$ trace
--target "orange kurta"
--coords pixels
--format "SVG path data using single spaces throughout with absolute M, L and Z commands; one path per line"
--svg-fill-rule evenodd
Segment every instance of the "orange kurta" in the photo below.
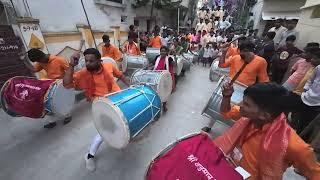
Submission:
M 103 63 L 103 68 L 99 72 L 93 73 L 88 72 L 86 68 L 84 68 L 74 74 L 73 78 L 74 80 L 72 85 L 68 85 L 66 86 L 70 88 L 73 87 L 77 89 L 81 89 L 85 90 L 89 88 L 93 89 L 93 97 L 100 97 L 112 92 L 116 92 L 120 90 L 120 88 L 116 82 L 115 81 L 113 77 L 115 77 L 119 78 L 123 75 L 121 71 L 110 62 L 105 62 L 107 63 Z M 93 80 L 93 84 L 92 87 L 88 87 L 90 86 L 88 79 L 91 79 L 91 77 L 87 77 L 88 75 L 90 76 L 91 75 Z M 112 87 L 110 92 L 107 84 L 111 84 Z M 108 76 L 113 78 L 111 78 L 106 79 Z M 103 74 L 105 73 L 109 73 L 107 75 Z M 87 98 L 90 99 L 90 97 Z
M 149 47 L 150 46 L 154 48 L 161 48 L 162 44 L 161 41 L 161 37 L 159 36 L 157 36 L 150 39 Z
M 35 63 L 33 67 L 35 72 L 40 72 L 38 71 L 45 70 L 47 73 L 47 78 L 52 79 L 59 79 L 63 78 L 64 75 L 69 66 L 68 62 L 62 57 L 51 55 L 50 54 L 48 63 Z
M 261 57 L 255 55 L 254 59 L 248 64 L 247 65 L 240 75 L 237 80 L 238 81 L 248 86 L 255 84 L 257 82 L 269 82 L 269 78 L 267 72 L 267 63 L 265 59 Z M 224 68 L 230 67 L 230 71 L 229 75 L 232 79 L 235 75 L 241 68 L 244 63 L 244 61 L 242 60 L 240 55 L 235 55 L 237 56 L 232 56 L 226 59 L 224 63 L 219 65 L 219 67 Z
M 130 44 L 128 43 L 124 45 L 123 52 L 130 55 L 137 56 L 141 55 L 141 52 L 137 44 L 136 43 Z
M 307 144 L 298 136 L 294 130 L 291 130 L 289 137 L 289 141 L 284 160 L 285 161 L 286 168 L 293 166 L 299 170 L 303 175 L 309 179 L 313 180 L 320 179 L 320 164 L 317 162 L 312 148 Z M 257 129 L 252 125 L 250 125 L 249 129 L 242 134 L 239 141 L 235 147 L 242 153 L 242 158 L 234 159 L 236 163 L 242 167 L 251 174 L 250 180 L 258 180 L 259 174 L 257 167 L 259 167 L 259 163 L 264 163 L 258 160 L 262 140 L 271 124 L 267 124 L 261 129 Z M 240 116 L 240 110 L 239 106 L 233 106 L 231 110 L 226 113 L 222 113 L 225 118 L 230 119 L 238 120 Z M 274 179 L 282 179 L 282 177 L 274 177 Z
M 102 57 L 109 57 L 115 60 L 115 61 L 119 61 L 120 60 L 122 56 L 121 57 L 121 53 L 118 48 L 110 44 L 109 47 L 105 46 L 102 47 Z

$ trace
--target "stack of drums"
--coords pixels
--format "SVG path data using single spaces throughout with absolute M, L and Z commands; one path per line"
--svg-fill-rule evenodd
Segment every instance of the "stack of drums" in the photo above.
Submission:
M 183 70 L 185 71 L 189 71 L 191 67 L 194 57 L 195 56 L 189 53 L 185 53 L 182 55 L 183 61 L 184 59 L 183 64 Z

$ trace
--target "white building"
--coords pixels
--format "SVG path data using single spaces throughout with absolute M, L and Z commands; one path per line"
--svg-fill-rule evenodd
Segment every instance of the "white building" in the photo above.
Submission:
M 309 42 L 316 42 L 320 43 L 320 34 L 319 36 L 320 28 L 320 0 L 307 0 L 305 4 L 301 8 L 300 20 L 299 21 L 297 27 L 296 27 L 299 32 L 299 38 L 297 42 L 298 43 L 297 45 L 302 48 L 303 47 Z

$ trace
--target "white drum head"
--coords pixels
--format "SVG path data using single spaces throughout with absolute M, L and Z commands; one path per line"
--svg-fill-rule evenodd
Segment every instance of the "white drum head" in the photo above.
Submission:
M 176 71 L 177 75 L 180 75 L 183 68 L 183 61 L 181 57 L 178 57 L 177 60 L 177 66 L 176 70 L 178 71 Z
M 61 80 L 60 79 L 57 83 L 57 86 L 51 97 L 51 107 L 54 114 L 58 114 L 64 116 L 70 114 L 74 106 L 75 100 L 75 91 L 72 89 L 66 89 L 63 85 Z
M 93 102 L 92 106 L 92 110 L 93 118 L 95 126 L 99 133 L 108 144 L 113 147 L 119 149 L 124 148 L 129 144 L 130 138 L 129 126 L 128 125 L 124 115 L 120 109 L 112 104 L 107 98 L 98 98 Z
M 124 74 L 127 70 L 128 66 L 128 60 L 129 56 L 128 55 L 124 55 L 123 57 L 122 66 L 122 71 Z
M 159 95 L 162 102 L 167 102 L 171 94 L 172 90 L 172 78 L 170 72 L 166 71 L 163 71 L 163 72 L 159 78 L 158 83 L 157 89 L 158 95 Z

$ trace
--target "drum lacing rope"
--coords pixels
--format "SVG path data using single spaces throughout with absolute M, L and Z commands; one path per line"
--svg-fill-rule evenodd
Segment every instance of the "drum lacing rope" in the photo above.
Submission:
M 122 104 L 122 103 L 139 96 L 142 95 L 140 94 L 144 95 L 149 102 L 150 104 L 146 107 L 140 112 L 130 119 L 130 121 L 135 119 L 136 118 L 141 114 L 145 112 L 147 109 L 151 108 L 152 115 L 152 119 L 154 119 L 154 118 L 159 112 L 160 110 L 161 109 L 153 105 L 153 103 L 155 99 L 156 95 L 154 94 L 148 93 L 147 94 L 144 90 L 136 88 L 137 87 L 132 87 L 132 89 L 134 89 L 138 91 L 138 93 L 136 93 L 124 99 L 118 101 L 113 104 L 119 105 L 117 104 Z M 159 111 L 155 114 L 153 110 L 153 108 L 159 109 L 157 110 Z M 152 100 L 150 101 L 149 97 L 146 95 L 150 95 L 152 96 Z

